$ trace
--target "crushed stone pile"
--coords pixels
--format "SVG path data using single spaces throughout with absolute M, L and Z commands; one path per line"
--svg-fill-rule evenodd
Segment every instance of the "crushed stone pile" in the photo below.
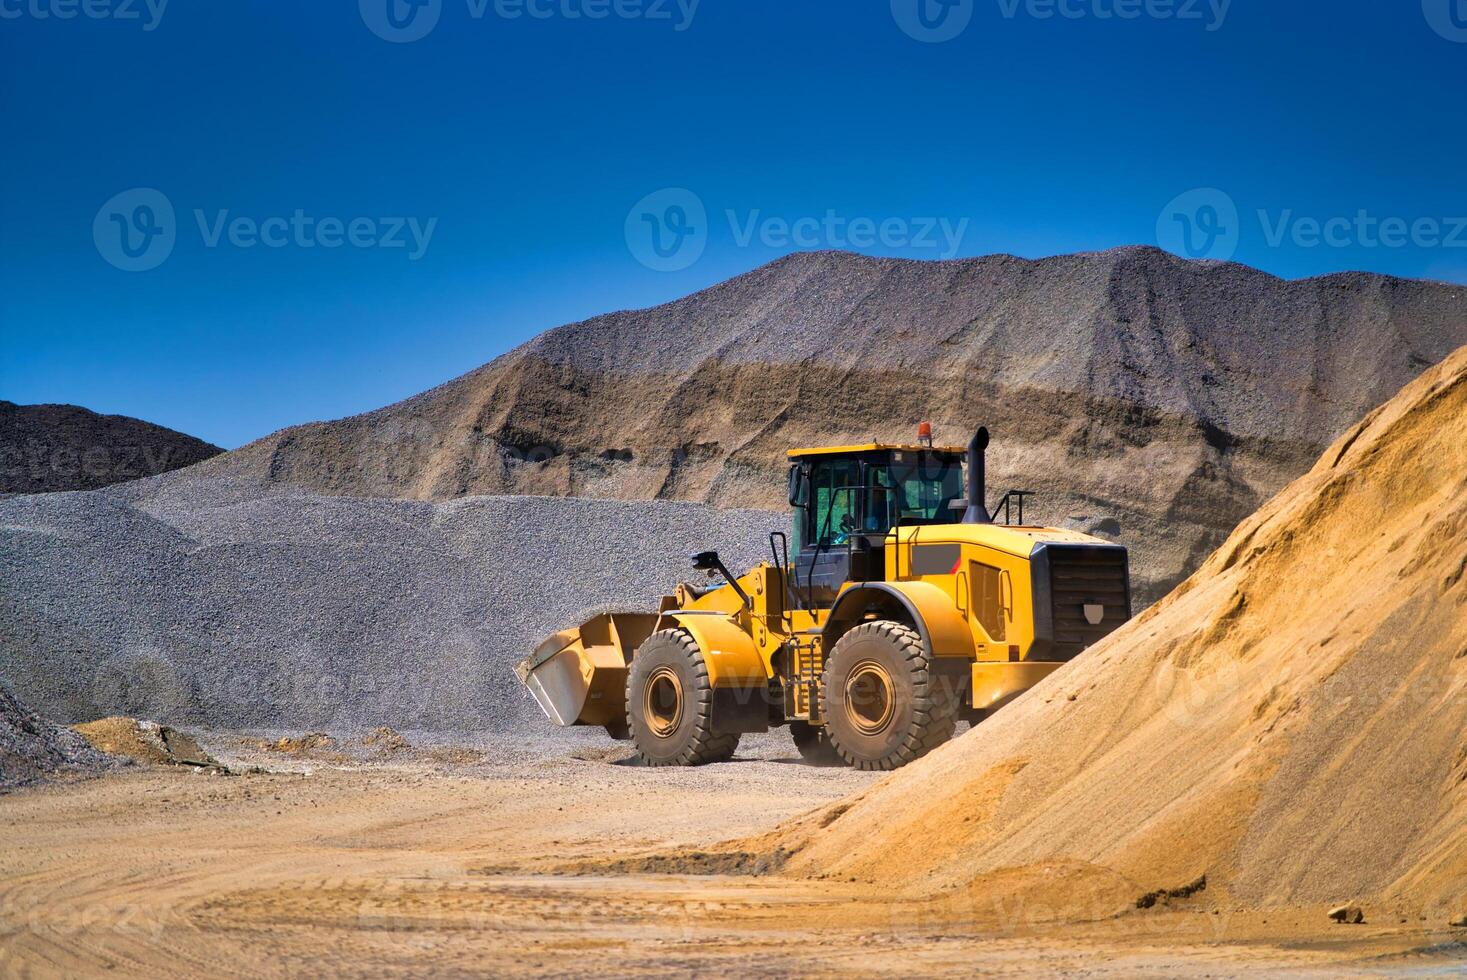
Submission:
M 475 371 L 395 405 L 348 419 L 293 427 L 201 465 L 204 472 L 247 476 L 327 494 L 444 500 L 479 493 L 700 501 L 726 507 L 781 508 L 788 447 L 913 440 L 918 420 L 932 420 L 940 442 L 963 446 L 980 422 L 995 434 L 988 468 L 993 499 L 1010 487 L 1037 491 L 1025 513 L 1047 524 L 1095 528 L 1131 547 L 1137 603 L 1157 600 L 1195 569 L 1245 517 L 1307 469 L 1330 442 L 1418 374 L 1467 342 L 1467 287 L 1353 273 L 1290 282 L 1235 263 L 1186 262 L 1151 247 L 1029 260 L 1003 255 L 939 262 L 867 257 L 837 252 L 798 253 L 666 305 L 606 315 L 552 329 Z
M 692 573 L 687 556 L 717 547 L 737 569 L 765 557 L 769 533 L 788 519 L 762 511 L 714 509 L 694 504 L 538 498 L 470 498 L 444 503 L 311 496 L 249 482 L 199 480 L 185 471 L 92 492 L 21 496 L 0 500 L 0 666 L 27 701 L 69 723 L 118 714 L 203 729 L 362 732 L 374 727 L 468 733 L 509 731 L 544 721 L 511 669 L 546 634 L 575 622 L 587 606 L 645 607 Z
M 185 434 L 128 416 L 101 415 L 75 405 L 20 405 L 0 399 L 0 494 L 50 492 L 93 489 L 184 468 L 224 452 L 221 448 Z
M 5 681 L 0 680 L 0 790 L 36 783 L 57 775 L 99 772 L 112 767 L 114 762 L 95 750 L 81 737 L 68 729 L 50 723 L 22 704 Z
M 1333 444 L 1313 469 L 1250 518 L 1173 594 L 976 729 L 844 805 L 782 830 L 776 841 L 797 853 L 788 866 L 798 873 L 868 880 L 881 889 L 968 903 L 976 913 L 1026 906 L 1099 919 L 1150 901 L 1279 907 L 1361 905 L 1419 911 L 1438 924 L 1467 914 L 1467 351 L 1466 347 L 1417 380 Z

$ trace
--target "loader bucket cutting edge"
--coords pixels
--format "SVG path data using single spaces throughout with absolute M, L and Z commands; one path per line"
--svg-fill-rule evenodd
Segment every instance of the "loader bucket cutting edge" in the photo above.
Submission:
M 532 654 L 516 667 L 516 674 L 549 720 L 559 726 L 620 724 L 624 719 L 627 666 L 634 651 L 652 632 L 659 617 L 655 614 L 631 613 L 612 613 L 596 616 L 573 629 L 559 631 L 540 643 Z

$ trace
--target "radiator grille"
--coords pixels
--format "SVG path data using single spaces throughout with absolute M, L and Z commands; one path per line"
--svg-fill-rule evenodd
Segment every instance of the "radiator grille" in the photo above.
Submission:
M 1049 550 L 1053 635 L 1056 652 L 1060 658 L 1069 659 L 1100 640 L 1128 620 L 1131 614 L 1126 551 L 1117 548 L 1053 547 Z M 1102 607 L 1100 623 L 1091 623 L 1086 616 L 1086 605 Z

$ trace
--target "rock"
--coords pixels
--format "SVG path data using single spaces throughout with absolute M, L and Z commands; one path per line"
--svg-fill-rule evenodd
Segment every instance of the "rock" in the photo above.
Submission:
M 1353 904 L 1346 904 L 1332 909 L 1328 914 L 1329 918 L 1336 923 L 1349 924 L 1360 924 L 1364 922 L 1364 912 L 1360 906 Z
M 1467 914 L 1464 914 L 1449 922 L 1449 926 L 1453 928 L 1467 928 Z

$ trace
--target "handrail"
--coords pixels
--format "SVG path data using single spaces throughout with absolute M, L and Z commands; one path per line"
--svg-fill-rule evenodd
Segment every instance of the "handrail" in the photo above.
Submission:
M 1016 526 L 1011 519 L 1011 502 L 1016 498 L 1018 503 L 1018 526 L 1024 526 L 1023 510 L 1025 498 L 1035 495 L 1034 491 L 1012 489 L 1007 491 L 994 507 L 990 511 L 996 520 L 999 509 L 1003 509 L 1004 515 L 1003 525 L 1008 526 Z
M 789 608 L 792 596 L 799 603 L 798 587 L 791 589 L 788 538 L 783 531 L 773 531 L 769 537 L 774 565 L 780 575 L 780 584 L 783 595 L 781 605 L 781 621 L 787 628 L 792 628 L 793 622 L 792 614 Z M 784 555 L 781 561 L 781 546 Z

